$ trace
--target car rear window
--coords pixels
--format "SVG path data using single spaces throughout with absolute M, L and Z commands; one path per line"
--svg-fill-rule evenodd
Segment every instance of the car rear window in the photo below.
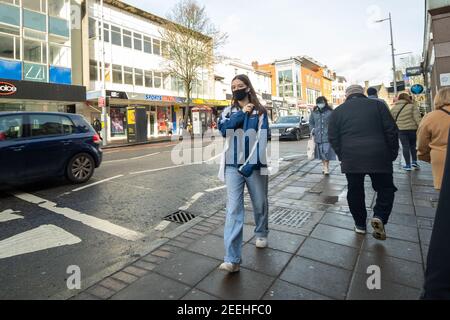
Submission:
M 11 115 L 5 116 L 0 117 L 0 141 L 18 139 L 23 137 L 23 119 L 22 115 Z
M 87 120 L 82 116 L 81 116 L 77 115 L 79 116 L 74 116 L 72 119 L 79 133 L 85 133 L 92 132 L 93 130 Z

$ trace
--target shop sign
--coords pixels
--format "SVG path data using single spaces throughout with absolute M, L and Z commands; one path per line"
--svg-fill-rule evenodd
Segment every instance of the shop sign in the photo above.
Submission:
M 146 96 L 145 94 L 145 100 L 150 101 L 163 101 L 161 95 L 151 95 L 147 94 Z
M 7 96 L 15 94 L 17 91 L 17 87 L 12 84 L 5 82 L 0 82 L 0 96 Z
M 176 98 L 171 96 L 162 96 L 162 101 L 165 102 L 174 102 L 174 103 L 176 102 Z
M 105 108 L 106 106 L 106 98 L 104 97 L 99 97 L 98 100 L 98 107 L 101 108 Z
M 191 101 L 195 104 L 206 104 L 205 100 L 203 99 L 194 99 Z
M 423 70 L 422 67 L 418 66 L 420 67 L 415 67 L 407 68 L 406 71 L 406 76 L 410 77 L 413 76 L 419 76 L 423 74 Z
M 136 115 L 134 107 L 133 109 L 128 109 L 127 112 L 127 121 L 129 125 L 135 125 L 136 123 Z

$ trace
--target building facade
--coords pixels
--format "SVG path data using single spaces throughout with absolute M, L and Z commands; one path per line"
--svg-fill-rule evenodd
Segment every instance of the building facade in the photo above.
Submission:
M 336 75 L 334 78 L 336 78 L 335 79 L 332 84 L 332 104 L 336 107 L 344 103 L 346 99 L 345 93 L 348 87 L 348 83 L 345 77 Z
M 311 108 L 315 106 L 317 98 L 323 95 L 322 91 L 323 85 L 323 74 L 322 65 L 313 59 L 309 57 L 304 56 L 301 57 L 302 65 L 302 79 L 304 84 L 303 89 L 303 94 L 306 105 Z
M 438 90 L 443 87 L 450 86 L 450 0 L 426 0 L 425 27 L 423 57 L 423 68 L 425 81 L 425 85 L 428 89 L 428 106 L 432 107 L 434 98 Z
M 79 65 L 74 64 L 72 40 L 75 30 L 80 28 L 77 17 L 81 9 L 79 1 L 59 0 L 0 0 L 0 111 L 38 111 L 75 112 L 77 107 L 85 100 L 86 91 L 75 75 L 80 72 Z
M 322 94 L 328 101 L 331 106 L 333 103 L 333 83 L 335 75 L 335 73 L 326 66 L 325 65 L 322 69 Z

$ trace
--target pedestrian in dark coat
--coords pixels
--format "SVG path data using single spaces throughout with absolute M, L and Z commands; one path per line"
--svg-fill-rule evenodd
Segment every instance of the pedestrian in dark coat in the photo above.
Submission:
M 450 193 L 450 148 L 447 148 L 446 164 L 439 203 L 437 210 L 429 248 L 425 278 L 425 282 L 423 298 L 429 300 L 450 300 L 450 251 L 448 247 L 450 243 L 450 197 L 448 196 Z M 450 142 L 450 134 L 449 139 Z
M 388 222 L 392 210 L 396 189 L 393 180 L 393 162 L 398 156 L 399 146 L 398 129 L 386 105 L 382 101 L 370 99 L 364 95 L 364 90 L 361 86 L 353 85 L 346 90 L 346 102 L 334 110 L 331 117 L 329 127 L 329 140 L 341 163 L 342 172 L 346 175 L 348 182 L 348 193 L 347 197 L 350 209 L 355 221 L 355 231 L 360 234 L 365 234 L 367 229 L 366 225 L 367 215 L 365 200 L 364 182 L 366 174 L 370 175 L 373 187 L 377 193 L 377 202 L 374 208 L 374 216 L 372 220 L 374 231 L 373 235 L 376 239 L 385 240 L 386 236 L 384 227 Z

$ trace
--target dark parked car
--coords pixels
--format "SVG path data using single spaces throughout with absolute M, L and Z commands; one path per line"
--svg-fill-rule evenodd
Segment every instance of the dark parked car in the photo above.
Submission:
M 64 176 L 73 183 L 77 184 L 86 182 L 93 176 L 94 170 L 100 166 L 102 159 L 101 141 L 99 136 L 83 116 L 74 114 L 35 112 L 5 112 L 0 114 L 0 185 L 5 183 L 13 184 L 60 176 Z
M 308 123 L 300 116 L 285 116 L 279 118 L 275 123 L 270 126 L 272 136 L 277 135 L 277 131 L 280 139 L 294 139 L 298 141 L 305 137 L 310 137 L 310 128 Z

